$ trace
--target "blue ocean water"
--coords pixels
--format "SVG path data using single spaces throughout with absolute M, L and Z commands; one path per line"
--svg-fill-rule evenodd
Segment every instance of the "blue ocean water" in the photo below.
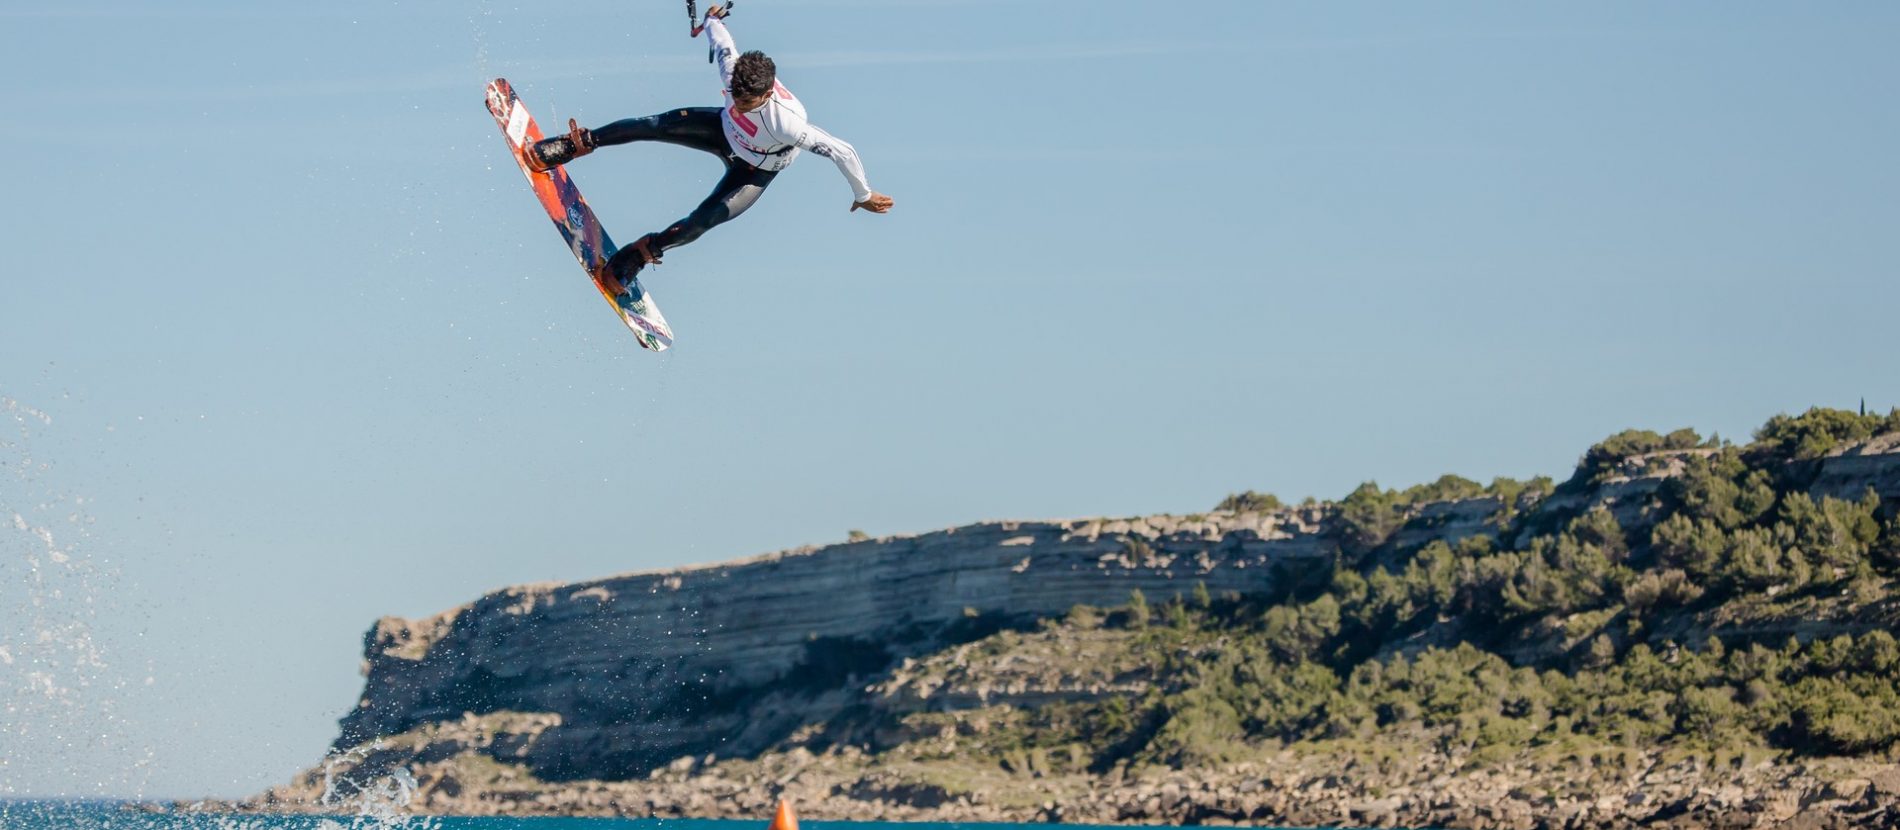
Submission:
M 0 802 L 0 830 L 763 830 L 767 820 L 560 818 L 467 817 L 400 817 L 396 818 L 188 814 L 153 814 L 127 810 L 117 804 L 96 802 Z M 961 823 L 827 822 L 800 819 L 802 830 L 1045 830 L 1051 825 Z M 1086 825 L 1064 825 L 1064 830 L 1088 830 Z M 1130 830 L 1126 827 L 1103 830 Z
M 765 821 L 571 818 L 311 816 L 299 815 L 155 814 L 126 809 L 121 804 L 97 802 L 0 802 L 0 830 L 762 830 Z M 813 830 L 823 830 L 824 822 L 800 822 Z
M 765 823 L 744 821 L 576 818 L 311 816 L 302 815 L 156 814 L 127 809 L 118 804 L 95 802 L 0 802 L 0 830 L 761 830 Z M 819 830 L 819 822 L 800 822 Z

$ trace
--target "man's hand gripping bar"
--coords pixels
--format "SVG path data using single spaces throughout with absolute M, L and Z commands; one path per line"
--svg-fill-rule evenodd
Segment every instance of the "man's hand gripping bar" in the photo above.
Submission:
M 723 5 L 715 4 L 709 8 L 705 18 L 699 16 L 696 6 L 696 0 L 686 0 L 687 9 L 689 18 L 690 36 L 696 37 L 701 34 L 704 28 L 704 21 L 715 17 L 723 18 L 730 14 L 731 10 L 736 4 L 736 0 L 732 0 Z M 709 63 L 712 59 L 709 52 Z

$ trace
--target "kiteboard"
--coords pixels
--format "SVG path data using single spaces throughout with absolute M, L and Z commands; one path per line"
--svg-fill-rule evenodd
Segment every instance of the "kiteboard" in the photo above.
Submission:
M 498 78 L 487 85 L 486 105 L 501 128 L 517 164 L 530 183 L 537 198 L 596 287 L 630 329 L 641 346 L 657 352 L 670 347 L 674 336 L 654 301 L 634 276 L 622 289 L 606 265 L 617 249 L 563 167 L 556 166 L 545 172 L 534 172 L 525 161 L 525 151 L 544 135 L 507 80 Z

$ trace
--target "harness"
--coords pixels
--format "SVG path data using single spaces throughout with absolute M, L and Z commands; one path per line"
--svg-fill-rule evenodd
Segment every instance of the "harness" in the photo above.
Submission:
M 778 149 L 769 151 L 758 148 L 748 143 L 744 143 L 744 147 L 749 151 L 765 157 L 774 157 L 784 155 L 796 149 L 796 145 L 786 145 Z
M 748 149 L 763 156 L 777 156 L 784 155 L 796 149 L 796 145 L 791 144 L 785 145 L 775 150 L 768 151 L 759 149 L 748 144 Z

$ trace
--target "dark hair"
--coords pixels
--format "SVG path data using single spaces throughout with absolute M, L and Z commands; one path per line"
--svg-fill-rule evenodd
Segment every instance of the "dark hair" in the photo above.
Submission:
M 761 52 L 756 50 L 743 53 L 735 62 L 731 78 L 730 91 L 735 99 L 756 97 L 765 94 L 773 89 L 776 77 L 776 68 L 773 60 Z

